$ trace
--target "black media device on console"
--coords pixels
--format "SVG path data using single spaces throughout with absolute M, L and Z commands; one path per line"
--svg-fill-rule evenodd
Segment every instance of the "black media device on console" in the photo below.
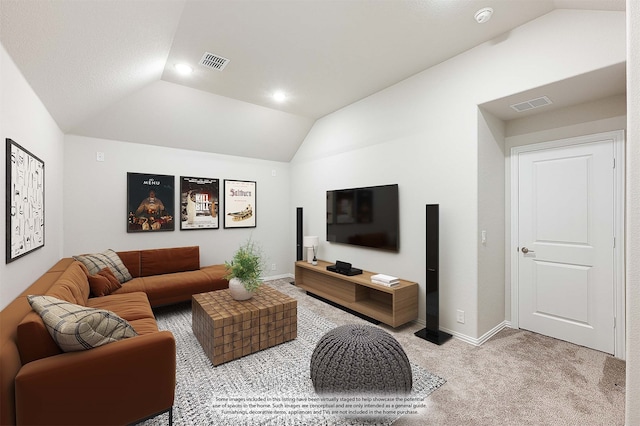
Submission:
M 351 263 L 344 262 L 340 261 L 336 261 L 336 264 L 327 266 L 326 269 L 333 272 L 339 273 L 344 275 L 351 276 L 362 274 L 363 271 L 360 269 L 352 267 Z

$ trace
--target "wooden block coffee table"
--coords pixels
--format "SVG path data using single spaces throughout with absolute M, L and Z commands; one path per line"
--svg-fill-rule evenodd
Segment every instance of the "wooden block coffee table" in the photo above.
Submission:
M 237 301 L 232 298 L 228 289 L 199 294 L 192 296 L 192 330 L 208 357 L 215 366 L 270 347 L 295 339 L 297 335 L 297 300 L 264 285 L 250 300 Z

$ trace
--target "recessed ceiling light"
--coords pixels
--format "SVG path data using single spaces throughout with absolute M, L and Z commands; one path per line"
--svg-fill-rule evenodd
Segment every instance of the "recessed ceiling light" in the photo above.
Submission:
M 182 63 L 179 63 L 174 65 L 175 68 L 177 72 L 183 75 L 188 75 L 192 73 L 194 69 L 190 66 L 186 64 Z
M 493 9 L 489 7 L 485 8 L 483 8 L 477 11 L 474 16 L 475 20 L 480 24 L 487 22 L 491 17 L 493 13 Z
M 280 91 L 276 91 L 273 95 L 273 99 L 278 102 L 283 102 L 285 99 L 286 101 L 286 95 L 284 92 Z

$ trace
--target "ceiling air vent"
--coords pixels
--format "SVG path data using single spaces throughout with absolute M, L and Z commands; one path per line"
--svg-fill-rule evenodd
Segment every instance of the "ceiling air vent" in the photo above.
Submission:
M 230 61 L 229 59 L 207 52 L 205 52 L 200 61 L 199 64 L 204 66 L 210 68 L 220 71 L 222 71 Z
M 521 112 L 536 108 L 545 106 L 551 104 L 552 102 L 548 97 L 544 96 L 539 98 L 538 98 L 511 105 L 511 108 L 518 112 Z

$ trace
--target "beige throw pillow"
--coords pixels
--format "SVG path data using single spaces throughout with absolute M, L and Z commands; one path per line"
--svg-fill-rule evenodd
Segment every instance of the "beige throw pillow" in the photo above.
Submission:
M 110 268 L 118 280 L 121 284 L 132 279 L 132 276 L 120 258 L 114 250 L 109 249 L 102 253 L 73 256 L 74 259 L 83 263 L 87 268 L 89 272 L 89 275 L 94 275 L 106 267 Z
M 136 332 L 128 322 L 111 311 L 90 308 L 74 304 L 49 296 L 40 296 L 28 295 L 27 299 L 34 310 L 41 316 L 45 326 L 56 343 L 64 352 L 80 351 L 97 347 L 123 339 L 136 336 Z

